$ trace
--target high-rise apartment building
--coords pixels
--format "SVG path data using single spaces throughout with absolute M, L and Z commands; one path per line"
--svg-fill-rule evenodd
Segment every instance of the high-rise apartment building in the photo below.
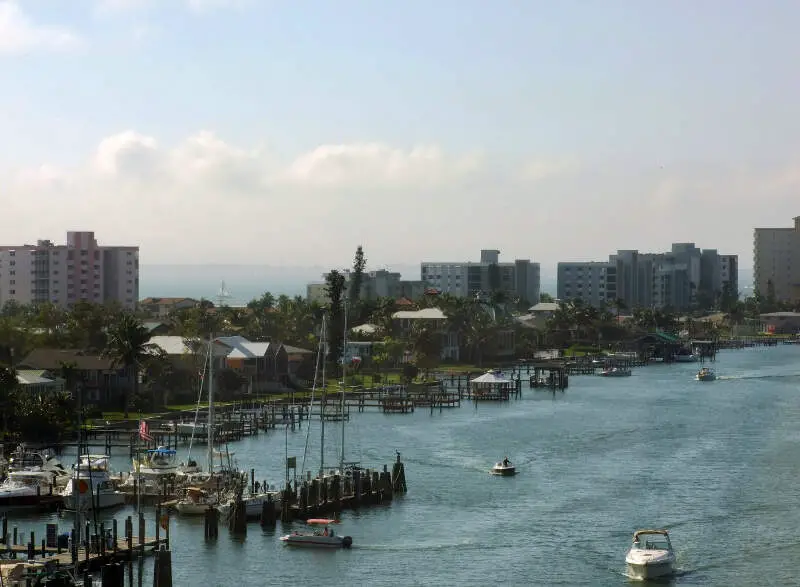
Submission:
M 619 299 L 630 309 L 640 307 L 687 309 L 696 304 L 711 306 L 725 290 L 726 286 L 736 295 L 738 294 L 738 257 L 734 255 L 719 255 L 716 250 L 701 250 L 692 243 L 674 243 L 670 251 L 665 253 L 641 253 L 636 250 L 620 250 L 609 256 L 609 262 L 558 263 L 558 298 L 566 300 L 579 298 L 593 306 L 608 305 Z
M 79 301 L 98 303 L 116 302 L 128 309 L 135 308 L 139 294 L 139 248 L 135 246 L 99 246 L 92 232 L 67 232 L 67 245 L 56 245 L 47 240 L 39 240 L 36 245 L 0 246 L 0 305 L 12 300 L 21 304 L 35 304 L 48 302 L 67 308 Z
M 427 287 L 459 297 L 474 297 L 478 295 L 489 295 L 493 291 L 501 291 L 510 296 L 535 304 L 539 301 L 541 280 L 540 265 L 527 259 L 519 259 L 512 262 L 499 262 L 500 251 L 487 249 L 481 251 L 480 262 L 421 262 L 421 276 Z
M 557 297 L 562 300 L 569 300 L 580 299 L 586 303 L 595 307 L 612 304 L 617 297 L 616 274 L 616 265 L 609 262 L 560 262 L 557 266 Z
M 793 218 L 795 224 L 791 227 L 771 228 L 754 228 L 754 289 L 766 296 L 770 289 L 774 289 L 776 299 L 782 301 L 800 301 L 800 216 Z

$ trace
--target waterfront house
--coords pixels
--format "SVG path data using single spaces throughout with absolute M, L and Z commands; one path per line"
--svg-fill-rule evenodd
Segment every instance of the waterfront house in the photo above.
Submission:
M 447 316 L 440 308 L 431 307 L 413 311 L 405 310 L 396 312 L 391 316 L 397 325 L 402 337 L 408 337 L 414 325 L 418 322 L 422 322 L 439 332 L 442 339 L 441 354 L 441 360 L 459 361 L 460 351 L 459 337 L 457 332 L 452 332 L 447 329 Z
M 800 332 L 800 313 L 796 312 L 774 312 L 761 314 L 759 315 L 762 325 L 763 332 L 771 334 L 795 334 Z
M 160 336 L 167 335 L 170 330 L 170 324 L 164 322 L 158 321 L 146 321 L 141 324 L 152 336 Z
M 78 385 L 82 392 L 82 398 L 84 402 L 97 404 L 119 406 L 123 390 L 132 388 L 133 377 L 124 367 L 116 366 L 111 359 L 96 353 L 90 353 L 73 349 L 50 349 L 42 348 L 33 350 L 16 366 L 18 370 L 40 370 L 52 373 L 59 373 L 64 365 L 74 364 L 77 374 Z
M 27 395 L 34 395 L 41 398 L 47 395 L 56 394 L 65 391 L 65 381 L 49 371 L 42 369 L 18 369 L 16 373 L 19 389 Z
M 215 341 L 229 348 L 226 360 L 227 367 L 232 369 L 247 381 L 246 385 L 249 393 L 262 393 L 272 391 L 282 391 L 284 386 L 288 383 L 289 370 L 288 363 L 288 354 L 282 343 L 262 342 L 252 342 L 241 336 L 216 337 Z

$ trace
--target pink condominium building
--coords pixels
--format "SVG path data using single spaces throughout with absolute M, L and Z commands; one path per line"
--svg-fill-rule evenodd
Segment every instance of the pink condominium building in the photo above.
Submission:
M 80 301 L 99 303 L 115 302 L 126 308 L 135 309 L 139 294 L 139 246 L 99 246 L 93 232 L 71 232 L 67 232 L 67 245 L 56 245 L 48 240 L 39 240 L 36 245 L 0 246 L 0 306 L 12 300 L 20 304 L 35 304 L 49 302 L 67 308 Z

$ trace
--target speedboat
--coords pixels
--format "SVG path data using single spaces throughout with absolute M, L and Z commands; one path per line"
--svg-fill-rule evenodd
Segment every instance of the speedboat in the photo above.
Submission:
M 133 459 L 134 468 L 141 476 L 160 478 L 164 476 L 177 474 L 179 465 L 176 460 L 176 451 L 162 446 L 146 451 L 141 459 Z
M 712 369 L 704 367 L 697 373 L 696 378 L 699 381 L 714 381 L 716 378 L 716 374 Z
M 84 511 L 92 509 L 103 509 L 119 506 L 125 504 L 125 493 L 117 489 L 112 479 L 108 455 L 81 455 L 72 477 L 72 483 L 68 484 L 63 494 L 66 508 L 70 510 Z
M 512 476 L 516 474 L 516 470 L 514 465 L 507 458 L 502 461 L 495 464 L 490 471 L 491 474 L 501 476 Z
M 312 532 L 301 532 L 295 531 L 280 538 L 286 545 L 319 548 L 349 548 L 353 545 L 351 536 L 340 536 L 327 526 L 339 523 L 337 520 L 329 519 L 309 519 L 306 524 L 319 526 L 324 525 L 325 527 L 324 531 L 317 530 Z
M 676 559 L 667 530 L 640 530 L 634 533 L 632 545 L 626 556 L 627 573 L 630 578 L 642 580 L 666 576 L 674 573 Z
M 46 496 L 56 495 L 58 491 L 54 490 L 55 473 L 50 471 L 34 470 L 11 470 L 6 478 L 0 485 L 0 507 L 25 507 L 38 506 Z
M 607 368 L 600 372 L 600 376 L 607 377 L 623 377 L 632 375 L 630 369 L 623 369 L 615 367 L 610 367 L 612 368 Z

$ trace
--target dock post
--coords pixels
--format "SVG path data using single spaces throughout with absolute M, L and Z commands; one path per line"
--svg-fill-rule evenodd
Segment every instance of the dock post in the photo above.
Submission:
M 105 558 L 106 550 L 107 542 L 106 544 L 105 527 L 105 523 L 101 522 L 100 528 L 99 547 L 100 553 L 103 558 Z
M 0 541 L 3 543 L 7 543 L 8 525 L 8 521 L 6 516 L 4 515 L 2 518 L 2 528 L 0 537 Z
M 161 511 L 161 507 L 158 503 L 155 510 L 155 533 L 156 545 L 158 545 L 160 541 L 160 527 Z
M 139 534 L 138 539 L 138 543 L 140 548 L 140 552 L 144 552 L 144 547 L 146 536 L 146 527 L 144 515 L 141 511 L 139 514 L 138 527 Z
M 209 506 L 205 513 L 205 536 L 206 540 L 218 538 L 218 512 L 214 507 Z
M 171 551 L 162 546 L 159 550 L 155 551 L 154 564 L 153 587 L 172 587 L 171 558 Z
M 234 503 L 230 518 L 229 527 L 230 531 L 235 534 L 246 534 L 247 528 L 246 503 L 239 497 Z
M 275 504 L 272 500 L 272 496 L 268 494 L 267 501 L 262 504 L 262 510 L 261 515 L 260 522 L 262 526 L 268 526 L 272 527 L 275 526 L 276 520 Z
M 92 587 L 92 582 L 90 574 L 88 572 L 84 572 L 83 577 L 83 586 L 86 587 Z
M 18 529 L 19 528 L 15 527 L 13 529 L 13 542 L 12 544 L 16 546 L 18 543 Z
M 404 464 L 401 460 L 400 452 L 397 452 L 397 458 L 392 470 L 393 493 L 407 493 L 407 488 L 404 469 Z
M 113 551 L 116 556 L 118 547 L 118 523 L 116 517 L 112 523 L 113 548 Z
M 133 532 L 132 517 L 128 516 L 125 521 L 125 535 L 128 558 L 129 560 L 132 558 L 133 542 Z

